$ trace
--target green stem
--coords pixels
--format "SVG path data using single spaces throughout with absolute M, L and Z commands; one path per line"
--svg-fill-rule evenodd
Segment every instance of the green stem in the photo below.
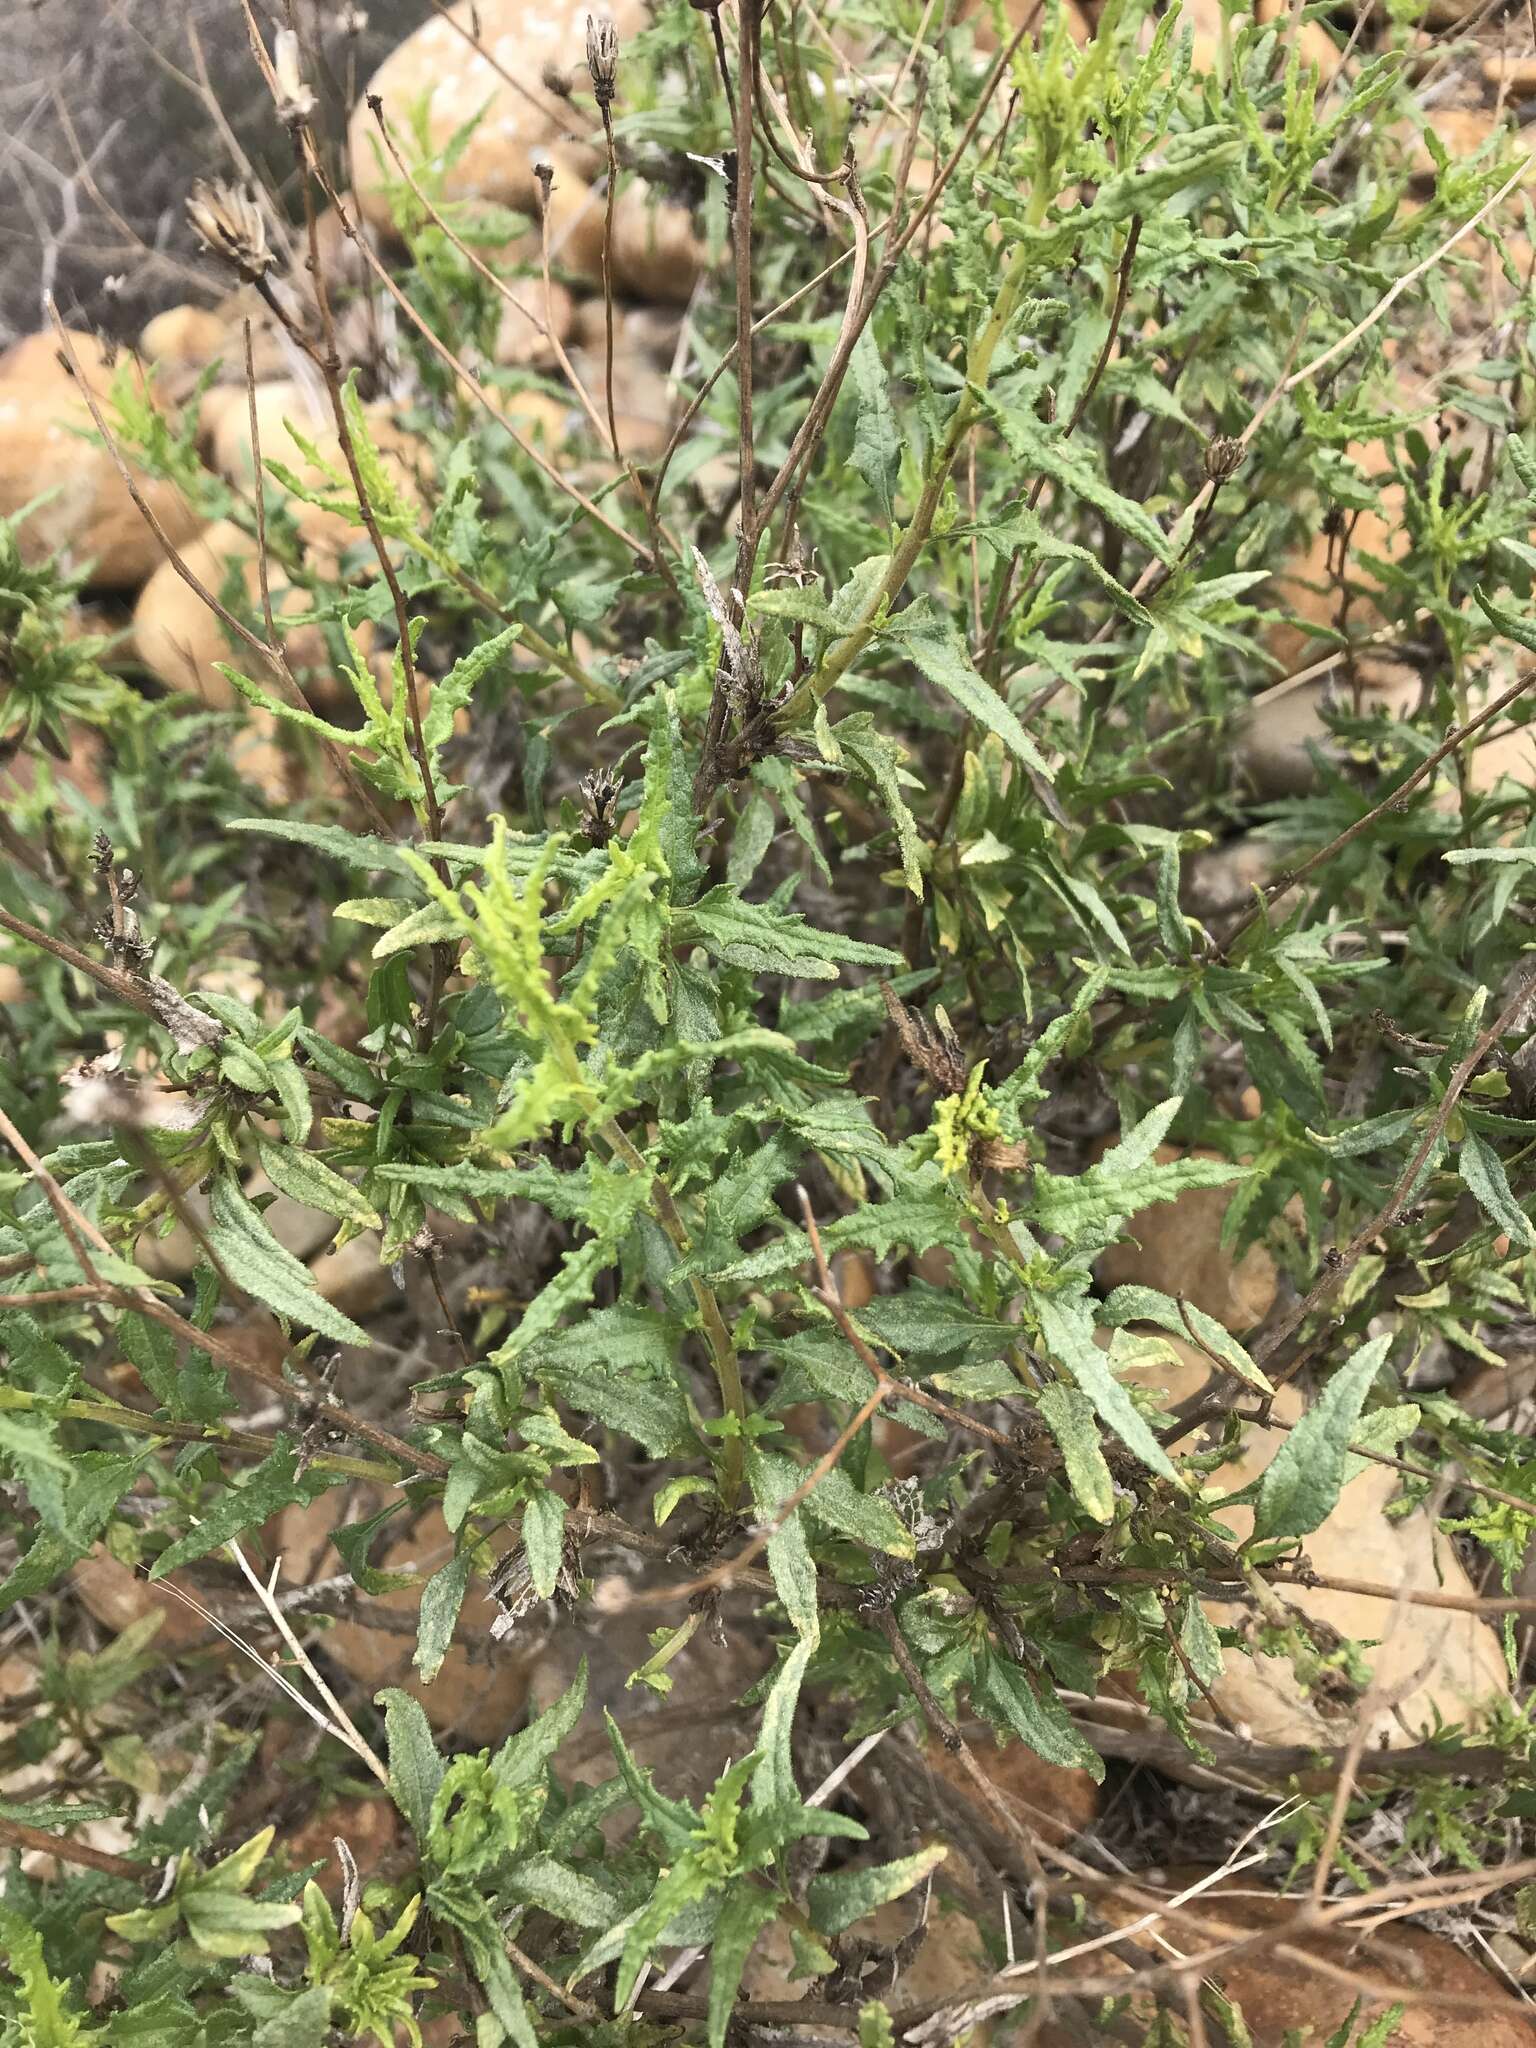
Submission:
M 410 545 L 444 575 L 506 623 L 521 626 L 520 642 L 540 659 L 561 672 L 578 685 L 591 704 L 600 709 L 615 711 L 623 709 L 623 699 L 611 687 L 597 680 L 570 654 L 562 650 L 495 600 L 490 592 L 421 534 L 411 534 L 409 538 Z
M 913 516 L 895 552 L 879 590 L 854 628 L 830 648 L 818 667 L 789 697 L 780 716 L 782 724 L 792 724 L 813 702 L 819 703 L 857 660 L 889 612 L 928 541 L 945 486 L 965 438 L 980 413 L 995 354 L 1018 307 L 1033 256 L 1030 243 L 1015 248 L 989 318 L 967 354 L 966 382 Z
M 686 1646 L 704 1619 L 704 1611 L 700 1609 L 692 1613 L 674 1629 L 652 1656 L 632 1674 L 628 1684 L 649 1684 L 652 1678 L 661 1672 Z
M 747 1412 L 739 1361 L 716 1296 L 707 1283 L 694 1276 L 690 1286 L 705 1337 L 725 1414 L 737 1420 L 738 1431 L 725 1439 L 721 1500 L 728 1514 L 736 1508 L 742 1490 Z M 689 1251 L 689 1235 L 669 1190 L 616 1121 L 611 1120 L 601 1126 L 603 1138 L 631 1169 L 651 1178 L 652 1203 L 658 1221 L 679 1254 Z
M 739 1361 L 716 1296 L 707 1283 L 695 1276 L 689 1280 L 725 1414 L 736 1420 L 736 1432 L 725 1439 L 721 1497 L 726 1513 L 734 1513 L 742 1492 L 747 1411 Z M 650 1183 L 650 1208 L 679 1255 L 689 1251 L 689 1234 L 668 1188 L 615 1119 L 609 1118 L 599 1125 L 600 1134 L 615 1156 Z M 565 1033 L 551 1020 L 545 1025 L 548 1041 L 568 1080 L 581 1090 L 590 1090 L 590 1083 Z

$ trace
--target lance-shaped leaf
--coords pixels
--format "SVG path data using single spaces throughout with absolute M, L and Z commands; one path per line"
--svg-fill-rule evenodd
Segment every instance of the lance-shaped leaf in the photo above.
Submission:
M 1371 1384 L 1385 1359 L 1392 1340 L 1389 1332 L 1369 1341 L 1336 1373 L 1313 1405 L 1298 1422 L 1263 1475 L 1255 1517 L 1255 1535 L 1261 1538 L 1300 1537 L 1319 1527 L 1337 1503 L 1344 1484 L 1349 1444 Z

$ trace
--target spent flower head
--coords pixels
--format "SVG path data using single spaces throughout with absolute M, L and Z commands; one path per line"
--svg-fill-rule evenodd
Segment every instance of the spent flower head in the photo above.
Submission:
M 1211 438 L 1204 449 L 1204 464 L 1207 476 L 1213 483 L 1220 484 L 1229 481 L 1244 461 L 1246 450 L 1239 440 L 1231 436 L 1220 434 Z
M 616 94 L 616 70 L 619 48 L 616 26 L 610 17 L 588 15 L 586 31 L 586 59 L 597 104 L 605 116 L 612 105 Z
M 246 282 L 256 283 L 265 277 L 275 260 L 267 242 L 265 225 L 253 191 L 221 181 L 197 180 L 193 185 L 186 204 L 187 219 L 206 251 L 232 266 Z

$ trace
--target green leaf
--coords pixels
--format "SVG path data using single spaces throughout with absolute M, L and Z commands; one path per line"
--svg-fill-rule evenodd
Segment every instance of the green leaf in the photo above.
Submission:
M 183 1919 L 196 1946 L 206 1954 L 222 1958 L 239 1958 L 270 1953 L 269 1933 L 297 1924 L 302 1915 L 299 1905 L 253 1899 L 231 1889 L 198 1889 L 183 1900 Z
M 421 1594 L 417 1641 L 413 1662 L 424 1683 L 430 1684 L 436 1677 L 451 1644 L 468 1583 L 470 1560 L 467 1553 L 460 1553 L 449 1560 L 427 1579 Z
M 1536 1231 L 1511 1191 L 1502 1161 L 1491 1145 L 1474 1131 L 1467 1131 L 1458 1158 L 1458 1173 L 1487 1216 L 1518 1245 L 1528 1249 L 1536 1245 Z
M 268 1055 L 267 1066 L 274 1089 L 283 1107 L 283 1119 L 285 1134 L 292 1145 L 302 1146 L 309 1134 L 313 1121 L 313 1109 L 307 1080 L 289 1052 L 280 1056 Z
M 1154 1288 L 1126 1284 L 1114 1290 L 1101 1307 L 1102 1320 L 1111 1327 L 1123 1327 L 1131 1323 L 1150 1322 L 1216 1355 L 1238 1379 L 1263 1394 L 1273 1394 L 1273 1385 L 1234 1336 L 1214 1318 L 1188 1300 L 1178 1300 Z
M 418 1701 L 398 1689 L 388 1688 L 375 1695 L 375 1703 L 384 1707 L 389 1789 L 396 1806 L 416 1836 L 419 1845 L 426 1843 L 433 1805 L 446 1768 L 438 1754 L 424 1710 Z
M 22 2048 L 86 2048 L 109 2041 L 108 2029 L 91 2026 L 70 2008 L 66 1985 L 56 1980 L 48 1970 L 42 1935 L 18 1911 L 0 1907 L 0 1948 L 17 1983 L 8 1989 L 8 2004 L 14 2000 L 20 2022 L 19 2042 Z
M 45 1797 L 29 1801 L 0 1800 L 0 1818 L 36 1828 L 66 1828 L 92 1821 L 117 1818 L 116 1809 L 98 1802 Z
M 947 1847 L 935 1844 L 904 1858 L 876 1866 L 821 1875 L 812 1879 L 807 1891 L 808 1914 L 818 1934 L 837 1935 L 884 1904 L 908 1893 L 947 1857 Z
M 372 948 L 372 958 L 383 961 L 419 945 L 457 940 L 463 936 L 459 918 L 439 904 L 428 903 L 413 910 L 382 935 Z
M 278 1144 L 258 1134 L 257 1147 L 259 1162 L 273 1185 L 296 1202 L 362 1228 L 383 1229 L 381 1216 L 351 1182 L 316 1156 L 291 1144 Z
M 1219 1160 L 1182 1158 L 1164 1163 L 1147 1163 L 1126 1169 L 1113 1164 L 1114 1154 L 1109 1155 L 1077 1176 L 1058 1176 L 1040 1167 L 1030 1182 L 1029 1222 L 1038 1230 L 1061 1235 L 1073 1249 L 1089 1236 L 1106 1230 L 1146 1207 L 1172 1201 L 1185 1192 L 1228 1185 L 1249 1177 L 1253 1169 Z
M 0 1586 L 0 1613 L 22 1599 L 32 1598 L 49 1590 L 91 1547 L 104 1530 L 119 1499 L 132 1489 L 148 1453 L 140 1450 L 130 1455 L 90 1452 L 75 1452 L 72 1481 L 65 1496 L 65 1514 L 62 1528 L 39 1531 Z
M 841 1468 L 833 1467 L 818 1482 L 805 1499 L 805 1511 L 811 1518 L 864 1545 L 909 1560 L 916 1554 L 913 1538 L 905 1523 L 882 1498 L 859 1491 Z
M 1091 1325 L 1084 1311 L 1074 1311 L 1048 1296 L 1032 1297 L 1043 1346 L 1052 1362 L 1064 1367 L 1095 1408 L 1104 1424 L 1154 1473 L 1170 1479 L 1176 1478 L 1174 1468 L 1147 1422 L 1137 1410 L 1127 1390 L 1114 1375 L 1107 1354 L 1094 1342 Z
M 596 1882 L 589 1872 L 578 1872 L 549 1854 L 536 1854 L 520 1859 L 506 1881 L 508 1889 L 524 1901 L 586 1930 L 610 1928 L 620 1916 L 619 1897 Z
M 890 637 L 901 642 L 925 678 L 959 705 L 972 720 L 997 735 L 1009 752 L 1049 783 L 1051 776 L 1048 765 L 1003 697 L 978 674 L 953 623 L 939 614 L 924 599 L 901 614 L 890 630 Z
M 284 818 L 246 818 L 232 821 L 227 829 L 254 833 L 310 847 L 352 867 L 370 871 L 388 870 L 403 873 L 410 872 L 392 842 L 353 833 L 336 826 L 315 824 Z
M 858 2048 L 895 2048 L 894 2023 L 889 2009 L 881 2001 L 871 2001 L 860 2008 L 858 2019 Z
M 493 1774 L 501 1785 L 512 1788 L 534 1783 L 542 1774 L 550 1758 L 576 1726 L 585 1707 L 587 1688 L 587 1665 L 584 1657 L 568 1690 L 538 1717 L 504 1744 L 493 1762 Z
M 803 1636 L 814 1637 L 819 1631 L 816 1570 L 806 1543 L 801 1520 L 801 1508 L 797 1507 L 784 1521 L 767 1545 L 767 1556 L 777 1592 L 793 1625 Z M 747 1472 L 755 1503 L 765 1522 L 775 1521 L 781 1505 L 802 1482 L 804 1476 L 792 1460 L 777 1454 L 753 1449 L 747 1458 Z
M 979 1670 L 973 1691 L 979 1702 L 1043 1759 L 1064 1768 L 1085 1768 L 1096 1782 L 1103 1782 L 1104 1763 L 1075 1726 L 1043 1673 L 1035 1688 L 1020 1669 L 995 1651 L 987 1651 L 978 1658 Z
M 743 1878 L 728 1888 L 719 1911 L 710 1950 L 710 1983 L 707 2023 L 709 2048 L 725 2048 L 743 1971 L 760 1930 L 777 1916 L 780 1902 L 770 1893 L 758 1889 Z
M 559 1496 L 546 1489 L 541 1489 L 531 1495 L 526 1504 L 522 1524 L 522 1535 L 534 1589 L 541 1599 L 549 1599 L 554 1593 L 562 1562 L 566 1504 Z
M 1113 1519 L 1114 1497 L 1112 1477 L 1100 1445 L 1096 1412 L 1092 1402 L 1076 1388 L 1058 1384 L 1045 1388 L 1040 1397 L 1039 1408 L 1061 1452 L 1073 1496 L 1092 1518 L 1105 1525 Z
M 674 934 L 681 943 L 701 945 L 717 959 L 765 973 L 824 980 L 836 979 L 838 963 L 890 968 L 904 965 L 901 955 L 887 948 L 856 940 L 845 935 L 811 930 L 800 915 L 770 906 L 743 902 L 728 885 L 720 884 L 674 918 Z
M 1029 407 L 998 406 L 995 411 L 1011 452 L 1023 462 L 1028 477 L 1043 475 L 1094 508 L 1166 566 L 1173 567 L 1178 557 L 1168 537 L 1141 505 L 1120 495 L 1104 480 L 1086 448 L 1066 441 L 1059 426 L 1048 428 L 1037 419 Z
M 849 372 L 858 407 L 851 459 L 852 468 L 868 484 L 884 522 L 889 526 L 894 519 L 893 494 L 901 465 L 902 443 L 896 416 L 890 401 L 886 375 L 871 327 L 864 327 L 849 359 Z
M 469 705 L 476 685 L 505 658 L 524 630 L 520 624 L 514 624 L 478 644 L 462 657 L 433 688 L 428 709 L 423 720 L 423 737 L 430 756 L 434 756 L 452 735 L 455 713 Z
M 245 1196 L 233 1172 L 226 1168 L 214 1177 L 210 1204 L 209 1243 L 234 1281 L 278 1314 L 342 1342 L 368 1347 L 370 1339 L 360 1327 L 316 1291 L 306 1268 L 272 1237 L 261 1216 Z
M 1150 626 L 1153 618 L 1144 605 L 1109 572 L 1098 554 L 1051 531 L 1022 500 L 995 523 L 974 528 L 975 533 L 1005 558 L 1015 551 L 1045 560 L 1066 560 L 1082 566 L 1101 585 L 1119 610 L 1139 626 Z
M 1368 1392 L 1390 1349 L 1392 1338 L 1389 1332 L 1367 1342 L 1330 1380 L 1326 1388 L 1292 1430 L 1262 1477 L 1255 1517 L 1256 1538 L 1301 1537 L 1318 1528 L 1336 1505 L 1344 1483 L 1348 1447 Z
M 553 1332 L 522 1352 L 522 1364 L 551 1394 L 611 1429 L 639 1441 L 653 1458 L 696 1454 L 699 1446 L 673 1366 L 684 1336 L 680 1320 L 644 1306 L 622 1303 L 589 1314 L 569 1327 Z
M 281 1434 L 272 1452 L 238 1481 L 229 1480 L 200 1512 L 198 1520 L 188 1533 L 162 1551 L 149 1571 L 150 1580 L 156 1580 L 211 1551 L 290 1505 L 310 1503 L 340 1476 L 309 1466 L 301 1472 L 296 1448 Z

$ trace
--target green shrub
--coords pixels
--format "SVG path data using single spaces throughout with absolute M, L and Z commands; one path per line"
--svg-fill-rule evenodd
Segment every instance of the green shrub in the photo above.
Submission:
M 167 1687 L 147 1645 L 45 1661 L 40 1716 L 7 1747 L 82 1796 L 13 1800 L 0 1828 L 57 1831 L 62 1874 L 5 1879 L 5 2041 L 391 2042 L 446 2009 L 481 2043 L 725 2041 L 750 1946 L 779 1921 L 803 1975 L 838 1971 L 846 1930 L 940 1861 L 806 1798 L 805 1717 L 853 1739 L 911 1718 L 947 1739 L 967 1720 L 1101 1776 L 1090 1697 L 1127 1680 L 1195 1758 L 1210 1753 L 1196 1711 L 1228 1661 L 1269 1649 L 1353 1701 L 1365 1667 L 1279 1600 L 1298 1552 L 1369 1456 L 1513 1575 L 1536 1492 L 1529 1443 L 1410 1383 L 1430 1355 L 1502 1363 L 1530 1312 L 1529 781 L 1476 777 L 1475 738 L 1526 718 L 1535 471 L 1525 282 L 1501 242 L 1512 165 L 1493 147 L 1410 192 L 1417 130 L 1408 26 L 1396 19 L 1323 81 L 1285 30 L 1229 15 L 1209 70 L 1176 15 L 1110 0 L 1082 49 L 1056 11 L 994 61 L 940 7 L 845 9 L 837 31 L 897 97 L 857 89 L 803 22 L 773 20 L 761 60 L 812 153 L 761 101 L 775 146 L 708 176 L 702 221 L 721 260 L 689 314 L 683 387 L 709 389 L 671 465 L 532 464 L 402 320 L 435 487 L 417 505 L 377 455 L 354 381 L 338 382 L 353 460 L 313 500 L 372 523 L 393 567 L 312 585 L 357 711 L 333 723 L 239 649 L 228 672 L 312 771 L 301 800 L 244 787 L 223 754 L 237 719 L 126 688 L 65 628 L 70 582 L 0 555 L 1 737 L 13 770 L 0 917 L 25 992 L 4 1016 L 0 1454 L 7 1476 L 4 1607 L 38 1613 L 95 1544 L 154 1577 L 260 1547 L 278 1511 L 365 1480 L 400 1510 L 439 1500 L 457 1547 L 421 1587 L 417 1671 L 439 1672 L 469 1587 L 490 1584 L 513 1632 L 535 1606 L 588 1606 L 597 1556 L 627 1553 L 657 1626 L 639 1682 L 664 1695 L 685 1645 L 727 1610 L 767 1644 L 750 1746 L 697 1808 L 662 1793 L 612 1726 L 613 1774 L 589 1786 L 562 1763 L 584 1683 L 493 1751 L 446 1755 L 405 1693 L 328 1704 L 287 1667 L 327 1731 L 315 1782 L 383 1775 L 413 1843 L 403 1872 L 365 1873 L 339 1916 L 267 1828 L 237 1842 L 223 1819 L 253 1765 L 243 1717 L 225 1720 L 122 1858 L 72 1860 L 69 1829 L 132 1804 L 111 1700 Z M 1224 1187 L 1229 1248 L 1264 1243 L 1283 1269 L 1281 1301 L 1248 1345 L 1170 1290 L 1096 1290 L 1094 1266 L 1138 1211 Z M 1277 680 L 1278 574 L 1319 529 L 1341 539 L 1315 649 L 1340 680 L 1303 793 L 1255 805 L 1240 764 L 1251 697 Z M 729 123 L 706 17 L 673 0 L 619 61 L 616 139 L 626 164 L 720 157 Z M 504 237 L 429 163 L 401 196 L 401 287 L 461 360 L 488 352 L 498 298 L 463 252 Z M 245 1184 L 251 1168 L 442 1291 L 438 1323 L 391 1310 L 406 1374 L 271 1234 Z M 1478 1746 L 1523 1763 L 1531 1735 L 1515 1710 L 1433 1734 L 1439 1755 L 1394 1791 L 1417 1851 L 1473 1863 L 1512 1816 Z M 1298 1374 L 1310 1396 L 1237 1544 L 1219 1517 L 1222 1455 Z M 1161 1331 L 1210 1359 L 1208 1391 L 1174 1415 L 1123 1368 L 1164 1358 Z M 1197 915 L 1191 885 L 1240 837 L 1271 860 L 1264 883 Z M 711 1954 L 707 1992 L 627 2006 L 647 1963 L 694 1945 Z M 1372 631 L 1422 682 L 1410 716 L 1380 715 L 1358 664 Z M 183 1288 L 134 1262 L 202 1194 L 196 1268 Z M 281 1321 L 284 1364 L 254 1364 L 227 1327 L 251 1303 Z M 99 793 L 57 779 L 44 755 L 90 731 L 103 743 Z M 844 2012 L 866 2042 L 904 2038 L 900 1992 Z M 1339 1858 L 1324 1798 L 1292 1815 L 1301 1858 Z M 375 1517 L 343 1551 L 363 1595 L 380 1592 Z M 760 327 L 750 392 L 739 376 L 733 272 Z M 845 1307 L 832 1276 L 840 1254 L 864 1259 L 878 1291 Z M 145 459 L 186 460 L 186 441 L 119 418 Z M 1396 553 L 1350 545 L 1351 522 L 1384 507 Z M 877 1415 L 926 1440 L 901 1479 Z M 395 652 L 382 688 L 355 638 L 367 622 Z M 743 468 L 722 510 L 700 472 L 721 455 Z M 1450 359 L 1413 393 L 1401 366 L 1421 344 Z M 1211 1622 L 1211 1593 L 1254 1608 L 1256 1631 Z M 1491 261 L 1511 298 L 1479 315 Z M 1058 1880 L 1081 1866 L 1028 1842 Z M 274 487 L 271 546 L 292 538 Z

